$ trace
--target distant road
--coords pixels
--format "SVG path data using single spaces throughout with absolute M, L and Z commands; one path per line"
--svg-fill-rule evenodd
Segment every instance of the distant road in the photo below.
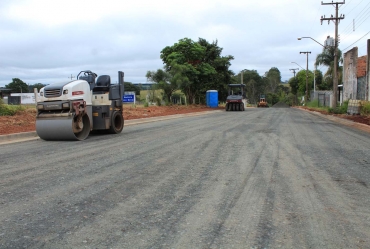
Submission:
M 343 126 L 300 110 L 287 108 L 252 108 L 242 112 L 216 112 L 210 114 L 125 127 L 120 135 L 95 135 L 82 142 L 49 142 L 37 140 L 0 146 L 0 248 L 370 248 L 370 134 Z

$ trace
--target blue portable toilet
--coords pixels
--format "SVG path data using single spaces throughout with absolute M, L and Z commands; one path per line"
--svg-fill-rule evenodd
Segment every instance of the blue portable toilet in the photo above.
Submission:
M 216 90 L 208 90 L 206 93 L 206 103 L 207 107 L 215 108 L 218 107 L 218 91 Z

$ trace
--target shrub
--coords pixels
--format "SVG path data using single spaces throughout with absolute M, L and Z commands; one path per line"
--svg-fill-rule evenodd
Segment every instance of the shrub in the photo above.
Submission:
M 340 107 L 335 107 L 337 108 L 329 108 L 328 111 L 329 113 L 334 114 L 343 114 L 341 111 Z
M 16 114 L 17 112 L 25 110 L 25 108 L 21 106 L 17 105 L 5 105 L 1 99 L 0 104 L 0 116 L 12 116 Z
M 341 106 L 337 106 L 336 108 L 329 108 L 328 111 L 329 113 L 336 114 L 343 114 L 347 113 L 348 105 L 349 101 L 347 100 L 346 102 L 345 100 Z
M 370 102 L 368 101 L 363 101 L 361 107 L 361 112 L 360 110 L 361 115 L 366 116 L 370 115 Z
M 144 102 L 144 107 L 148 107 L 149 105 L 147 101 Z
M 307 103 L 307 107 L 318 107 L 319 105 L 319 100 L 317 99 L 315 100 L 313 100 Z
M 161 106 L 162 105 L 162 101 L 159 97 L 155 97 L 157 98 L 154 100 L 156 100 L 156 104 L 157 106 Z

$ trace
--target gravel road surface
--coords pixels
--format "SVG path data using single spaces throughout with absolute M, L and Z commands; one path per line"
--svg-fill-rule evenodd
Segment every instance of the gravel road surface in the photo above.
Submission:
M 169 120 L 126 127 L 120 135 L 94 135 L 81 142 L 49 142 L 38 140 L 9 144 L 0 146 L 0 248 L 370 248 L 370 134 L 341 125 L 300 110 L 288 108 L 255 108 L 240 112 L 218 112 L 200 116 Z

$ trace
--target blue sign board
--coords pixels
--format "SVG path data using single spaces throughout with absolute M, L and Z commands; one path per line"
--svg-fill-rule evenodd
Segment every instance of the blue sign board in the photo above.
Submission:
M 135 95 L 124 95 L 123 98 L 123 102 L 126 103 L 133 103 L 135 100 Z

